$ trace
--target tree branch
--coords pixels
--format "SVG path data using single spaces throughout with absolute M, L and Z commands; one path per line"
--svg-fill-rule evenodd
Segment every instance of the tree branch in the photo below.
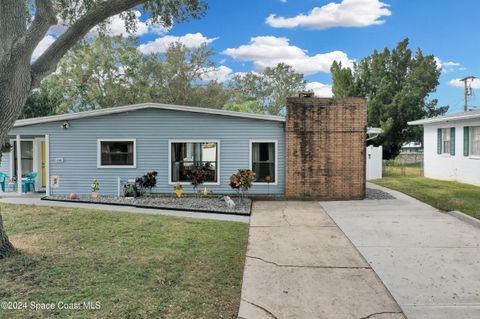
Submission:
M 42 79 L 47 75 L 53 72 L 61 58 L 80 40 L 94 27 L 98 24 L 111 17 L 134 7 L 147 1 L 148 0 L 116 0 L 114 1 L 106 1 L 99 4 L 87 12 L 69 27 L 66 32 L 61 35 L 34 63 L 31 68 L 32 84 L 32 89 L 38 86 Z M 41 0 L 36 1 L 41 2 Z
M 36 11 L 34 19 L 30 27 L 27 31 L 25 38 L 25 48 L 27 49 L 29 54 L 33 53 L 38 44 L 43 38 L 46 34 L 51 26 L 56 24 L 57 22 L 56 14 L 50 0 L 35 0 Z

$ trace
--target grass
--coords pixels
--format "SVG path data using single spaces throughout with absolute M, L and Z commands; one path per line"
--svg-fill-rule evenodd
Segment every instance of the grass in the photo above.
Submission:
M 0 310 L 0 318 L 37 318 L 42 317 L 83 318 L 235 318 L 238 310 L 243 270 L 248 234 L 248 225 L 240 223 L 113 212 L 67 208 L 14 205 L 0 205 L 9 237 L 21 253 L 16 256 L 0 261 L 0 301 L 40 302 L 44 303 L 97 301 L 101 303 L 101 310 L 55 310 L 51 311 L 11 310 Z
M 422 163 L 403 163 L 396 161 L 388 161 L 383 164 L 383 176 L 423 176 Z
M 446 211 L 458 210 L 480 220 L 480 187 L 451 181 L 445 181 L 430 179 L 418 176 L 397 176 L 395 177 L 386 177 L 382 179 L 373 181 L 373 183 L 396 190 L 416 198 L 430 205 Z

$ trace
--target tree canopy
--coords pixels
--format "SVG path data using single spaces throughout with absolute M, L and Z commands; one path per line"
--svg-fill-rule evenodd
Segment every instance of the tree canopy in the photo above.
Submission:
M 232 101 L 226 108 L 236 109 L 235 104 L 239 104 L 239 108 L 243 110 L 247 110 L 246 106 L 248 106 L 249 111 L 257 113 L 262 113 L 274 115 L 278 115 L 283 113 L 285 109 L 287 97 L 294 96 L 300 91 L 305 89 L 306 82 L 303 75 L 294 71 L 292 67 L 284 63 L 280 63 L 275 67 L 268 67 L 261 73 L 251 72 L 234 76 L 228 85 Z
M 449 106 L 437 107 L 437 100 L 428 100 L 429 95 L 436 90 L 441 71 L 436 63 L 433 55 L 424 55 L 419 48 L 414 54 L 408 47 L 409 41 L 406 39 L 398 43 L 394 49 L 390 50 L 386 48 L 381 52 L 375 50 L 373 54 L 362 59 L 359 63 L 354 65 L 353 69 L 343 67 L 340 63 L 334 62 L 331 68 L 333 85 L 332 91 L 335 97 L 344 97 L 351 96 L 364 97 L 368 99 L 368 125 L 382 128 L 384 132 L 376 139 L 371 142 L 377 145 L 383 145 L 385 158 L 395 158 L 404 142 L 421 141 L 423 133 L 417 128 L 408 126 L 407 122 L 421 118 L 439 115 L 445 113 Z

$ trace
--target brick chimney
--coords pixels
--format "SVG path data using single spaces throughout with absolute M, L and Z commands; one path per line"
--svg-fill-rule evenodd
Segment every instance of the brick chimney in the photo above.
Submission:
M 286 135 L 286 197 L 294 199 L 307 199 L 340 200 L 361 199 L 365 197 L 365 179 L 366 159 L 365 155 L 366 139 L 367 109 L 366 99 L 361 98 L 346 98 L 342 99 L 324 98 L 318 98 L 307 95 L 299 95 L 299 97 L 287 98 Z

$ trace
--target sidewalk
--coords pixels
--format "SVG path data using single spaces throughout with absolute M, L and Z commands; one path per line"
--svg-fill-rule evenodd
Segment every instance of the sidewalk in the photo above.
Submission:
M 342 232 L 316 202 L 255 202 L 251 217 L 249 241 L 242 291 L 242 298 L 238 318 L 261 319 L 259 318 L 291 318 L 372 319 L 396 319 L 405 318 L 397 304 L 375 273 Z
M 480 230 L 464 222 L 404 194 L 374 185 L 368 187 L 384 190 L 397 198 L 392 200 L 373 200 L 338 202 L 321 202 L 323 207 L 368 261 L 410 319 L 463 319 L 480 318 Z
M 155 209 L 149 209 L 125 206 L 110 205 L 81 203 L 40 200 L 43 195 L 33 194 L 26 196 L 0 196 L 0 203 L 32 205 L 43 206 L 66 207 L 82 208 L 89 209 L 135 213 L 146 214 L 152 214 L 195 218 L 237 222 L 248 223 L 251 217 L 245 216 L 224 214 L 206 213 L 182 211 Z

